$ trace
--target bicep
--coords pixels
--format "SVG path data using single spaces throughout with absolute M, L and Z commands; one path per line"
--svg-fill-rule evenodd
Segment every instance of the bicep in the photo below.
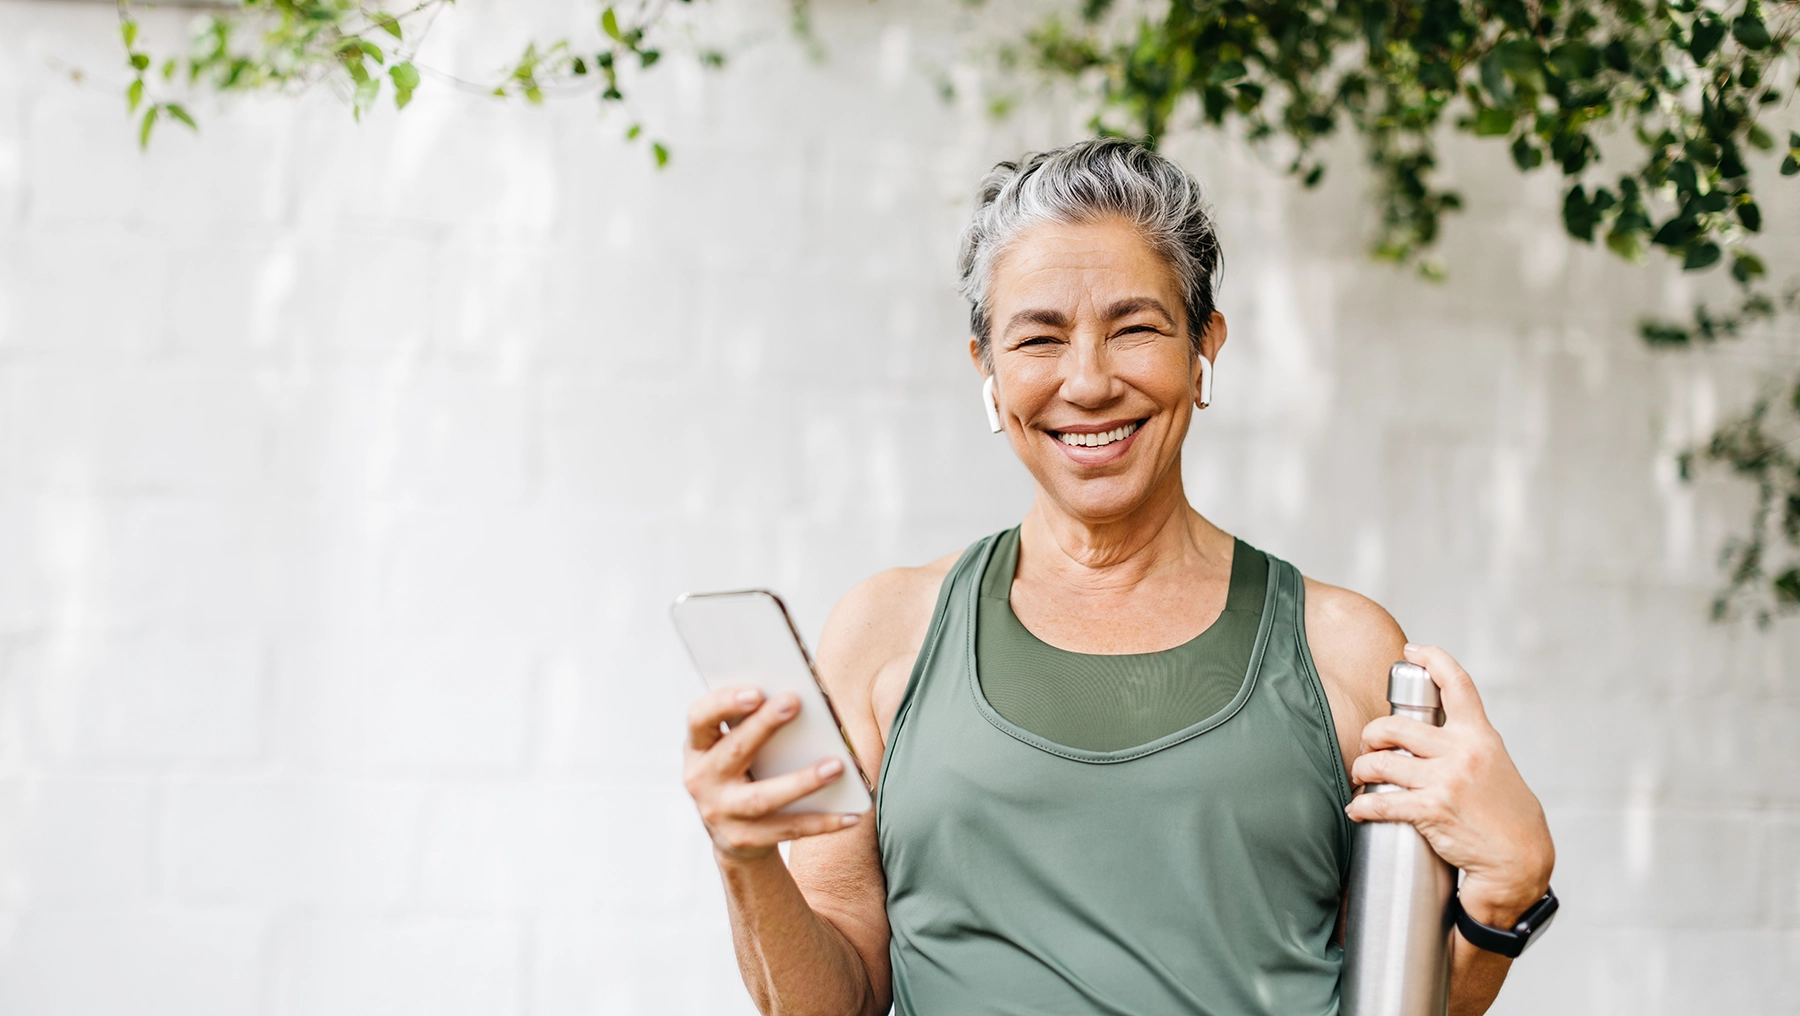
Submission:
M 1381 606 L 1358 594 L 1308 579 L 1306 583 L 1306 636 L 1323 683 L 1346 766 L 1360 754 L 1362 729 L 1372 720 L 1388 713 L 1387 676 L 1390 665 L 1402 659 L 1406 638 L 1398 623 Z

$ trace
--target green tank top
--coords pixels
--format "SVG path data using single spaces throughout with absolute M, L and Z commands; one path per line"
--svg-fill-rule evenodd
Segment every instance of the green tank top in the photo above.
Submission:
M 1298 1016 L 1336 1013 L 1340 950 L 1330 942 L 1349 861 L 1349 788 L 1325 697 L 1304 638 L 1302 579 L 1292 566 L 1268 556 L 1266 588 L 1250 658 L 1229 701 L 1198 721 L 1128 748 L 1097 750 L 1060 743 L 1006 718 L 987 700 L 977 662 L 981 581 L 999 537 L 988 537 L 968 549 L 945 577 L 925 640 L 891 727 L 877 790 L 878 840 L 887 887 L 893 993 L 898 1016 L 999 1016 L 1265 1013 Z
M 1145 743 L 1200 722 L 1228 704 L 1242 685 L 1263 612 L 1268 570 L 1267 557 L 1240 541 L 1235 541 L 1227 600 L 1220 617 L 1192 640 L 1163 652 L 1099 655 L 1070 652 L 1047 644 L 1027 629 L 1012 610 L 1009 598 L 1018 558 L 1018 527 L 1000 533 L 981 581 L 976 652 L 981 691 L 990 705 L 1007 720 L 1055 743 L 1106 752 Z

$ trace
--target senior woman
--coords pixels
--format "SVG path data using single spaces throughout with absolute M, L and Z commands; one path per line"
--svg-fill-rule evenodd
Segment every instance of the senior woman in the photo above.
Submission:
M 1547 893 L 1554 852 L 1542 811 L 1487 720 L 1472 680 L 1443 649 L 1411 645 L 1384 609 L 1358 594 L 1303 578 L 1293 566 L 1233 538 L 1188 506 L 1180 455 L 1228 331 L 1212 300 L 1220 250 L 1197 182 L 1176 164 L 1132 142 L 1097 139 L 999 166 L 984 180 L 960 256 L 962 290 L 972 303 L 970 349 L 991 418 L 1037 483 L 1023 523 L 928 565 L 882 572 L 851 591 L 828 618 L 817 667 L 878 801 L 873 815 L 781 814 L 778 809 L 845 775 L 837 763 L 757 782 L 745 774 L 754 753 L 800 706 L 749 687 L 706 695 L 690 711 L 685 782 L 714 841 L 743 976 L 763 1013 L 964 1016 L 983 1014 L 1327 1014 L 1337 1011 L 1338 941 L 1352 820 L 1410 821 L 1463 876 L 1460 904 L 1474 921 L 1507 930 Z M 1425 666 L 1440 686 L 1447 720 L 1442 729 L 1387 715 L 1386 671 L 1400 657 Z M 1482 1013 L 1496 996 L 1511 960 L 1457 938 L 1452 959 L 1452 1011 Z M 1352 798 L 1354 783 L 1394 782 L 1407 790 Z

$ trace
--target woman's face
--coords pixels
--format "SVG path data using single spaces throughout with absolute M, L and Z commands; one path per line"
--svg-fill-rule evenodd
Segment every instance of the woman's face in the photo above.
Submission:
M 1179 453 L 1190 420 L 1200 374 L 1189 340 L 1180 285 L 1174 272 L 1125 220 L 1111 219 L 1085 224 L 1044 223 L 1021 234 L 995 265 L 991 282 L 992 362 L 1000 411 L 1013 447 L 1045 493 L 1070 514 L 1090 523 L 1117 520 L 1146 503 L 1163 484 L 1179 481 Z M 1224 319 L 1215 313 L 1202 345 L 1204 355 L 1214 358 L 1225 337 Z

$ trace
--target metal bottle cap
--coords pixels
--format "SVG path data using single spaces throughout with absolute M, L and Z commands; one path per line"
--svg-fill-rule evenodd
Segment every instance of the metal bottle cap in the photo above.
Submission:
M 1400 661 L 1393 664 L 1390 669 L 1388 691 L 1388 699 L 1393 706 L 1399 708 L 1413 708 L 1437 710 L 1441 708 L 1440 692 L 1425 668 L 1409 662 Z

